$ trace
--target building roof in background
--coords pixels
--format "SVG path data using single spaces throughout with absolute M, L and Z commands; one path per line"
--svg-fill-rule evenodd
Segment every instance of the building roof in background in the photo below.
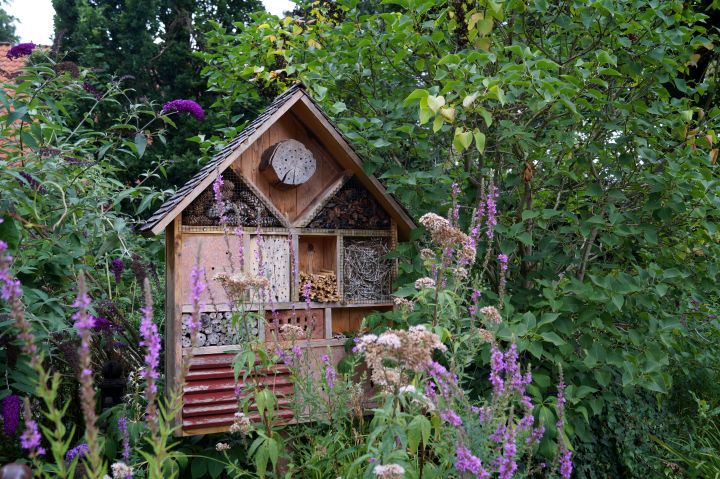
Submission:
M 9 59 L 7 56 L 8 51 L 12 48 L 13 44 L 7 43 L 0 43 L 0 83 L 10 82 L 16 76 L 25 64 L 25 58 Z

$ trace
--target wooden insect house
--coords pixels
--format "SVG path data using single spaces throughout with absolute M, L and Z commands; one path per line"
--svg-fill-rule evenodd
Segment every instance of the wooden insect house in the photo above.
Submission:
M 320 356 L 330 351 L 335 363 L 343 357 L 347 333 L 359 330 L 362 319 L 371 311 L 392 309 L 391 289 L 397 266 L 385 256 L 400 241 L 407 240 L 415 224 L 401 206 L 375 178 L 364 173 L 362 163 L 345 138 L 299 83 L 282 94 L 170 199 L 142 226 L 144 234 L 157 235 L 165 231 L 167 272 L 166 313 L 166 367 L 168 388 L 173 386 L 183 358 L 192 346 L 185 323 L 191 314 L 190 275 L 194 265 L 204 267 L 207 286 L 202 297 L 201 324 L 183 394 L 181 433 L 187 435 L 226 431 L 232 423 L 237 409 L 236 388 L 232 362 L 240 344 L 249 336 L 256 342 L 277 340 L 278 324 L 285 329 L 301 329 L 305 340 L 297 342 L 307 356 Z M 231 319 L 237 304 L 216 277 L 238 273 L 261 275 L 269 280 L 265 302 L 244 305 L 261 318 L 242 330 Z M 263 379 L 278 397 L 279 415 L 292 421 L 292 409 L 286 405 L 293 387 L 286 371 L 280 363 Z

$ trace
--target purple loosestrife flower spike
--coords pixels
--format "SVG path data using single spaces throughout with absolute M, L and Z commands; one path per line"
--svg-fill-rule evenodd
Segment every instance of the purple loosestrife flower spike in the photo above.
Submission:
M 458 201 L 458 197 L 460 192 L 460 186 L 457 182 L 453 183 L 451 188 L 452 192 L 452 207 L 451 220 L 452 224 L 457 226 L 459 223 L 459 212 L 460 206 Z
M 478 479 L 486 479 L 490 477 L 490 473 L 482 467 L 482 463 L 479 458 L 473 455 L 469 449 L 462 445 L 458 445 L 456 449 L 456 457 L 455 466 L 456 470 L 462 474 L 466 472 L 472 474 Z
M 90 330 L 95 327 L 95 318 L 88 314 L 87 309 L 91 303 L 87 291 L 84 273 L 81 269 L 78 279 L 78 295 L 72 306 L 78 309 L 72 317 L 81 342 L 78 351 L 80 370 L 80 399 L 85 425 L 85 434 L 88 446 L 88 460 L 91 471 L 99 473 L 102 463 L 99 447 L 96 410 L 95 390 L 93 382 L 93 373 L 91 367 L 91 355 L 90 348 L 92 339 Z
M 68 451 L 65 456 L 65 461 L 69 462 L 73 461 L 77 456 L 81 459 L 87 454 L 89 449 L 87 444 L 81 443 L 76 446 Z
M 498 262 L 499 262 L 501 271 L 507 271 L 508 267 L 508 256 L 504 254 L 500 254 L 497 256 Z
M 442 420 L 446 422 L 456 428 L 460 427 L 463 423 L 461 418 L 452 410 L 447 409 L 441 412 L 440 416 Z
M 144 282 L 145 298 L 145 305 L 141 308 L 142 316 L 140 327 L 140 333 L 142 340 L 139 345 L 145 348 L 144 365 L 140 375 L 146 380 L 145 398 L 147 402 L 146 416 L 146 420 L 153 436 L 157 436 L 158 429 L 157 418 L 157 407 L 155 403 L 157 392 L 157 387 L 156 382 L 159 376 L 158 369 L 161 346 L 161 340 L 159 335 L 157 326 L 153 321 L 153 307 L 149 281 L 146 277 Z
M 491 352 L 491 371 L 489 379 L 493 387 L 493 392 L 495 396 L 501 396 L 504 390 L 504 381 L 500 374 L 506 369 L 505 361 L 503 353 L 498 349 L 496 345 L 493 345 Z
M 237 226 L 234 231 L 238 242 L 239 271 L 244 271 L 244 232 L 241 226 Z
M 121 280 L 121 275 L 124 270 L 125 266 L 123 261 L 120 257 L 112 260 L 110 267 L 111 272 L 113 273 L 115 278 L 116 284 L 119 284 Z
M 325 372 L 325 378 L 329 389 L 334 389 L 337 377 L 337 374 L 334 368 L 328 364 L 326 367 Z
M 560 455 L 559 460 L 559 473 L 563 479 L 570 479 L 573 470 L 572 453 L 570 450 L 565 449 Z
M 30 42 L 25 43 L 20 43 L 10 48 L 6 55 L 7 58 L 13 60 L 21 57 L 30 55 L 36 47 L 35 43 Z
M 499 479 L 508 479 L 512 478 L 518 467 L 515 457 L 517 453 L 517 447 L 515 434 L 513 428 L 508 428 L 503 436 L 502 455 L 497 459 L 498 467 Z
M 32 415 L 30 408 L 29 400 L 26 397 L 24 402 L 25 422 L 25 430 L 20 438 L 20 443 L 22 448 L 28 451 L 30 457 L 35 458 L 45 454 L 45 449 L 40 446 L 42 438 L 35 420 L 31 419 Z
M 218 209 L 220 215 L 219 220 L 220 225 L 224 225 L 227 223 L 227 219 L 225 215 L 225 202 L 222 193 L 222 189 L 224 182 L 222 175 L 218 174 L 218 175 L 214 181 L 212 187 L 214 195 L 215 204 Z
M 15 434 L 20 421 L 20 415 L 21 401 L 20 397 L 14 394 L 12 394 L 3 398 L 0 408 L 0 414 L 3 416 L 4 430 L 5 435 L 10 436 Z
M 496 206 L 496 202 L 498 194 L 494 184 L 490 184 L 488 194 L 487 192 L 486 198 L 487 226 L 487 230 L 486 232 L 488 239 L 492 240 L 494 236 L 494 229 L 497 224 L 496 214 L 497 214 Z
M 191 283 L 191 302 L 194 312 L 197 308 L 198 314 L 204 305 L 201 299 L 202 293 L 206 290 L 207 286 L 203 279 L 205 276 L 205 269 L 197 265 L 194 265 L 191 271 L 190 279 Z M 198 331 L 200 327 L 199 313 L 197 318 L 192 318 L 192 321 L 188 325 L 188 329 L 191 333 L 194 331 Z
M 9 269 L 12 262 L 12 256 L 6 254 L 8 246 L 4 241 L 0 240 L 0 298 L 7 302 L 11 310 L 11 315 L 15 320 L 15 326 L 20 332 L 19 337 L 22 342 L 22 350 L 30 359 L 31 366 L 39 372 L 41 369 L 41 355 L 37 353 L 37 349 L 29 322 L 25 318 L 24 310 L 21 299 L 22 295 L 22 290 L 20 282 L 12 276 Z
M 203 120 L 205 117 L 205 113 L 201 106 L 196 102 L 192 100 L 181 99 L 177 99 L 166 103 L 163 107 L 162 113 L 166 113 L 174 111 L 184 113 L 188 113 L 199 120 Z
M 130 440 L 128 428 L 127 423 L 127 418 L 124 416 L 118 419 L 118 429 L 121 435 L 122 439 L 122 447 L 123 445 L 122 453 L 123 461 L 127 464 L 129 464 L 130 456 Z
M 306 309 L 310 310 L 311 297 L 311 293 L 312 285 L 310 281 L 307 281 L 303 284 L 302 289 L 302 294 L 304 298 L 306 306 Z

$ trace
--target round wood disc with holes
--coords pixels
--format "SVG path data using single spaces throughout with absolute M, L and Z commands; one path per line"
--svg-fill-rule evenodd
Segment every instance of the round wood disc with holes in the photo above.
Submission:
M 259 169 L 272 185 L 281 188 L 292 188 L 307 182 L 316 171 L 316 161 L 309 149 L 299 141 L 293 139 L 289 139 L 276 143 L 263 152 Z

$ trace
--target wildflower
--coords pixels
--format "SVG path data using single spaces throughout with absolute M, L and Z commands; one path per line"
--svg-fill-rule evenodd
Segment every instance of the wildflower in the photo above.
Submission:
M 213 183 L 212 187 L 216 206 L 219 211 L 220 218 L 219 221 L 220 225 L 226 224 L 227 220 L 225 216 L 225 203 L 223 199 L 222 186 L 223 188 L 224 181 L 221 175 L 218 174 Z
M 120 258 L 116 258 L 111 261 L 110 270 L 114 275 L 116 284 L 119 284 L 121 280 L 121 276 L 125 266 L 123 260 Z
M 299 346 L 296 345 L 291 348 L 291 351 L 297 360 L 298 359 L 302 356 L 302 351 Z
M 336 380 L 337 378 L 337 374 L 334 368 L 328 364 L 326 367 L 325 372 L 325 378 L 329 389 L 334 389 Z
M 0 404 L 0 415 L 2 416 L 4 425 L 4 431 L 5 435 L 10 436 L 15 434 L 20 421 L 20 412 L 21 402 L 20 397 L 14 394 L 12 394 L 5 397 Z
M 466 269 L 462 267 L 457 267 L 452 269 L 453 277 L 454 277 L 456 281 L 467 279 L 468 275 L 468 273 Z
M 376 465 L 373 470 L 373 472 L 376 477 L 388 479 L 400 479 L 404 476 L 405 472 L 404 468 L 397 464 L 388 464 L 386 465 Z
M 462 445 L 456 447 L 456 456 L 455 467 L 458 472 L 463 473 L 467 472 L 479 479 L 486 479 L 490 477 L 489 472 L 482 467 L 482 463 L 480 459 L 472 454 L 470 450 Z
M 139 345 L 145 348 L 144 365 L 140 375 L 146 380 L 145 398 L 147 402 L 146 417 L 151 430 L 155 434 L 157 430 L 156 418 L 157 414 L 155 399 L 157 392 L 157 386 L 156 382 L 159 377 L 158 369 L 161 344 L 161 339 L 159 335 L 157 326 L 153 321 L 153 311 L 152 298 L 150 294 L 149 280 L 145 279 L 145 303 L 141 308 L 142 319 L 140 325 L 140 334 L 142 339 Z
M 545 429 L 542 423 L 539 427 L 533 428 L 529 436 L 525 440 L 526 444 L 531 445 L 540 442 L 545 433 Z
M 523 431 L 527 430 L 531 428 L 534 422 L 534 418 L 531 414 L 527 414 L 522 417 L 522 419 L 518 422 L 517 426 L 517 430 Z
M 82 443 L 71 449 L 66 452 L 65 459 L 68 463 L 72 461 L 78 456 L 81 460 L 88 452 L 88 444 Z
M 302 295 L 306 303 L 306 306 L 309 310 L 311 299 L 311 295 L 312 285 L 310 281 L 308 279 L 302 286 Z
M 217 450 L 215 451 L 221 452 L 226 451 L 231 449 L 231 448 L 229 444 L 220 442 L 221 443 L 217 443 L 215 449 Z
M 454 411 L 450 410 L 443 410 L 440 414 L 442 420 L 457 428 L 458 427 L 462 426 L 463 422 L 461 418 Z
M 493 306 L 486 306 L 480 309 L 480 313 L 491 323 L 498 324 L 502 322 L 502 318 L 498 310 Z
M 236 412 L 234 416 L 234 421 L 230 428 L 230 433 L 239 433 L 243 435 L 247 435 L 250 431 L 251 424 L 249 418 L 242 412 Z
M 458 196 L 460 192 L 460 188 L 459 184 L 455 182 L 451 185 L 452 204 L 453 206 L 451 212 L 451 217 L 453 225 L 457 225 L 459 221 L 459 214 L 460 206 L 458 200 Z
M 147 273 L 146 269 L 141 260 L 141 256 L 136 253 L 132 255 L 131 260 L 130 268 L 131 268 L 139 284 L 143 284 L 146 277 L 147 277 Z
M 205 276 L 205 269 L 196 264 L 191 268 L 190 281 L 190 299 L 193 306 L 193 313 L 188 322 L 187 327 L 190 332 L 192 340 L 194 343 L 196 335 L 200 328 L 200 311 L 203 306 L 201 299 L 202 294 L 205 290 L 207 286 L 202 278 Z
M 559 470 L 561 477 L 565 479 L 569 479 L 571 476 L 573 468 L 572 457 L 572 451 L 565 449 L 561 454 L 559 458 Z
M 462 247 L 458 254 L 458 259 L 461 264 L 466 265 L 470 265 L 475 262 L 476 254 L 476 249 L 475 242 L 470 239 L 471 238 L 466 238 L 462 243 Z
M 21 447 L 29 452 L 31 459 L 45 454 L 45 449 L 40 446 L 42 437 L 38 429 L 37 422 L 31 418 L 31 413 L 29 401 L 26 397 L 24 404 L 25 420 L 25 430 L 20 438 Z
M 30 55 L 36 47 L 35 43 L 29 42 L 27 43 L 20 43 L 10 48 L 6 55 L 7 58 L 11 60 Z
M 473 246 L 473 252 L 475 247 L 469 242 L 470 238 L 465 234 L 451 224 L 447 219 L 443 218 L 436 214 L 432 213 L 427 213 L 420 218 L 420 223 L 430 231 L 433 242 L 441 246 L 445 249 L 455 247 L 456 245 L 467 244 Z
M 498 195 L 495 185 L 491 183 L 489 187 L 489 190 L 486 196 L 487 227 L 486 234 L 489 240 L 492 240 L 494 236 L 494 229 L 497 224 L 496 213 L 497 213 L 496 206 L 496 202 Z
M 493 333 L 487 330 L 482 328 L 478 328 L 477 332 L 482 342 L 487 343 L 491 343 L 494 341 L 494 337 Z
M 239 300 L 246 291 L 253 290 L 262 290 L 269 287 L 269 280 L 262 276 L 247 272 L 233 274 L 223 273 L 216 274 L 213 279 L 222 285 L 230 297 Z
M 306 338 L 305 330 L 301 327 L 290 323 L 287 323 L 280 326 L 281 336 L 283 340 L 290 341 L 294 341 Z
M 417 393 L 417 388 L 413 385 L 404 385 L 399 388 L 398 392 L 401 394 L 413 394 Z
M 395 307 L 402 311 L 411 312 L 414 308 L 414 303 L 413 301 L 398 297 L 394 297 L 393 300 Z
M 497 258 L 499 262 L 501 271 L 507 271 L 508 267 L 508 256 L 504 254 L 498 254 Z
M 118 429 L 122 437 L 122 456 L 125 463 L 128 463 L 130 458 L 130 442 L 129 433 L 127 425 L 127 417 L 122 417 L 118 419 Z
M 494 344 L 491 351 L 491 370 L 489 380 L 493 387 L 494 395 L 499 396 L 504 390 L 504 380 L 499 376 L 505 369 L 504 355 Z
M 117 462 L 111 465 L 112 477 L 114 479 L 131 479 L 133 475 L 133 469 L 124 462 Z
M 383 345 L 393 349 L 399 349 L 401 346 L 401 340 L 396 334 L 387 332 L 380 335 L 377 340 L 375 344 Z
M 238 246 L 239 268 L 242 271 L 244 268 L 244 233 L 242 227 L 236 227 L 234 231 L 235 235 L 237 239 Z M 293 263 L 295 269 L 293 270 L 295 274 L 293 280 L 297 277 L 297 269 L 296 271 L 297 266 Z
M 422 260 L 429 261 L 435 259 L 435 252 L 432 250 L 428 248 L 423 248 L 420 252 L 420 256 Z
M 516 471 L 518 467 L 515 457 L 517 453 L 517 448 L 515 435 L 513 429 L 509 428 L 505 432 L 503 436 L 502 455 L 497 459 L 498 467 L 499 479 L 510 479 Z
M 205 117 L 205 113 L 201 106 L 196 102 L 192 100 L 177 99 L 166 103 L 163 107 L 162 112 L 163 114 L 174 111 L 189 113 L 197 119 L 202 121 Z
M 420 278 L 415 281 L 415 287 L 418 291 L 419 290 L 426 288 L 434 288 L 435 286 L 435 282 L 432 278 L 426 277 L 422 277 L 424 278 Z

